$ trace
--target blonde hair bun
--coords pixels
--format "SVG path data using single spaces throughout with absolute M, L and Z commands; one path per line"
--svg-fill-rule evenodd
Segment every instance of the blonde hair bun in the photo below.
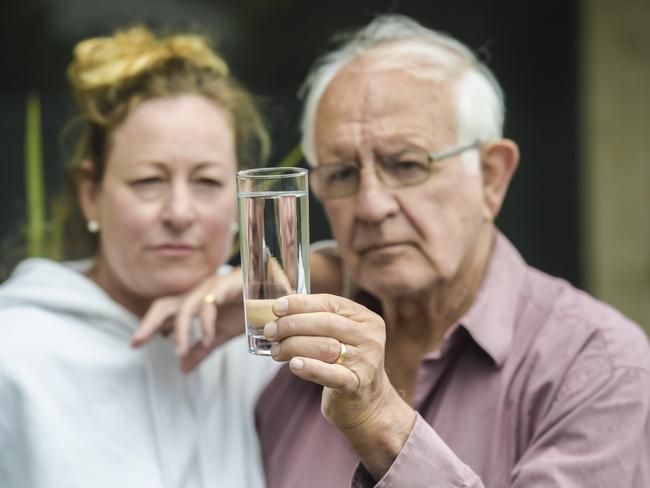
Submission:
M 68 70 L 68 77 L 79 100 L 85 100 L 84 92 L 91 92 L 121 85 L 140 76 L 172 59 L 183 59 L 197 67 L 209 69 L 224 76 L 228 76 L 228 68 L 224 60 L 217 56 L 202 36 L 189 34 L 176 35 L 165 38 L 158 37 L 146 27 L 138 26 L 114 33 L 111 37 L 95 37 L 79 42 L 74 49 L 74 59 Z

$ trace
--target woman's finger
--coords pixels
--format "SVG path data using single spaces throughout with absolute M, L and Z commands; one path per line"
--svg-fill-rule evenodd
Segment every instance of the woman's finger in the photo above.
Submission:
M 184 356 L 181 357 L 181 369 L 183 373 L 188 373 L 194 370 L 201 362 L 205 357 L 209 355 L 216 346 L 216 344 L 205 345 L 201 342 L 196 342 L 187 352 Z
M 215 303 L 219 305 L 241 303 L 243 302 L 243 281 L 241 268 L 237 267 L 229 273 L 218 277 L 213 281 L 213 286 L 208 290 L 215 296 Z
M 192 337 L 193 327 L 192 327 L 194 318 L 200 314 L 200 309 L 204 302 L 203 300 L 208 293 L 205 291 L 204 287 L 200 287 L 187 295 L 181 303 L 176 315 L 175 328 L 176 351 L 178 356 L 183 356 L 187 354 Z
M 186 356 L 190 351 L 190 344 L 192 339 L 194 318 L 198 316 L 200 322 L 203 339 L 208 348 L 208 352 L 217 347 L 213 343 L 217 334 L 217 306 L 224 304 L 233 305 L 242 301 L 242 288 L 241 269 L 237 268 L 228 274 L 220 276 L 211 276 L 189 293 L 185 295 L 160 298 L 154 302 L 143 318 L 133 337 L 132 342 L 133 347 L 138 347 L 150 340 L 153 336 L 168 327 L 173 330 L 177 353 L 181 358 Z M 233 334 L 225 334 L 224 338 L 229 338 Z M 210 297 L 208 305 L 206 297 Z
M 216 305 L 212 302 L 205 302 L 205 299 L 200 309 L 199 317 L 202 333 L 202 342 L 206 347 L 213 342 L 215 337 L 216 323 L 218 312 Z
M 156 334 L 168 326 L 168 321 L 174 314 L 176 310 L 178 301 L 176 297 L 167 297 L 155 301 L 146 313 L 140 323 L 131 340 L 132 347 L 139 347 L 146 343 Z

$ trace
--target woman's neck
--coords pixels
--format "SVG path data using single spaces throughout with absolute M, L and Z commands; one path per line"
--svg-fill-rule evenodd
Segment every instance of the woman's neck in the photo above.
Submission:
M 115 301 L 139 318 L 143 317 L 150 306 L 152 301 L 141 297 L 136 297 L 129 291 L 121 287 L 115 285 L 116 281 L 112 276 L 108 268 L 102 260 L 100 255 L 95 264 L 85 275 L 100 287 Z

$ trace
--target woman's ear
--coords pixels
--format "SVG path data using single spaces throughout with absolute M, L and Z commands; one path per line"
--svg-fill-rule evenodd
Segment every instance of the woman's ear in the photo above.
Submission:
M 85 220 L 89 221 L 93 220 L 99 222 L 97 199 L 101 184 L 97 181 L 96 168 L 95 164 L 90 160 L 85 160 L 80 163 L 77 177 L 78 179 L 78 195 L 80 207 Z
M 497 216 L 504 200 L 511 180 L 517 168 L 519 161 L 519 150 L 517 145 L 514 141 L 507 139 L 501 139 L 484 144 L 481 149 L 481 167 L 483 183 L 485 210 L 485 217 L 493 221 Z

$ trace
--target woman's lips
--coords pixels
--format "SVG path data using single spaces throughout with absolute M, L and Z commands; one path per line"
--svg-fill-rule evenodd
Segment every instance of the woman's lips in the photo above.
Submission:
M 164 244 L 152 247 L 152 251 L 158 255 L 164 256 L 177 257 L 188 256 L 192 254 L 196 251 L 196 247 L 190 245 L 180 244 Z

